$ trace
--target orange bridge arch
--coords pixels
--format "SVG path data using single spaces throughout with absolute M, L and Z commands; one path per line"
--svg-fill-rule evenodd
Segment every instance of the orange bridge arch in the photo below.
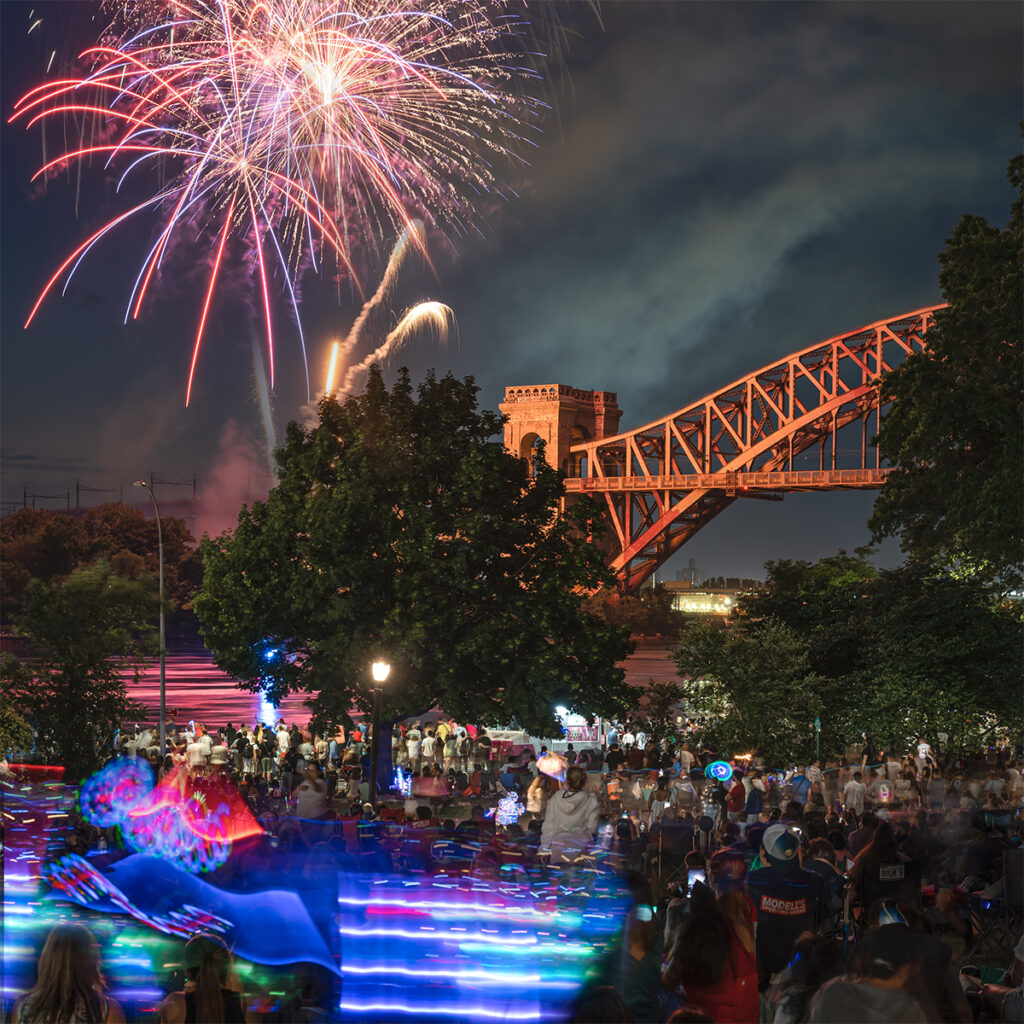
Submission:
M 884 413 L 878 402 L 877 381 L 911 353 L 921 350 L 940 304 L 882 320 L 829 339 L 778 360 L 673 413 L 628 432 L 616 433 L 620 414 L 615 393 L 549 385 L 507 388 L 501 410 L 506 414 L 505 443 L 509 450 L 524 457 L 536 439 L 544 439 L 546 459 L 566 472 L 567 501 L 587 493 L 604 505 L 610 528 L 606 543 L 609 561 L 624 590 L 635 590 L 705 524 L 741 497 L 781 500 L 785 492 L 879 487 L 887 471 L 870 442 Z

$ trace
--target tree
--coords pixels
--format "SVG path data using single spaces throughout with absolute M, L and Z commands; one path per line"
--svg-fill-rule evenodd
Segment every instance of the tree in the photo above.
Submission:
M 640 699 L 640 703 L 645 720 L 645 727 L 650 745 L 658 745 L 663 739 L 675 737 L 679 731 L 676 719 L 682 712 L 686 694 L 684 688 L 678 683 L 657 683 L 651 678 Z
M 771 763 L 777 764 L 793 757 L 806 756 L 813 744 L 813 718 L 821 713 L 823 680 L 811 671 L 807 641 L 789 626 L 775 619 L 738 623 L 724 630 L 709 622 L 699 622 L 685 629 L 674 655 L 678 672 L 685 680 L 682 687 L 690 712 L 696 716 L 700 740 L 731 755 L 757 750 Z
M 981 748 L 999 728 L 1019 737 L 1024 716 L 1020 609 L 1009 602 L 998 600 L 980 581 L 934 571 L 918 563 L 912 563 L 880 573 L 870 594 L 866 663 L 861 671 L 863 681 L 852 689 L 850 705 L 853 730 L 870 732 L 879 741 L 906 749 L 923 733 L 934 741 L 941 734 L 947 737 L 942 746 L 954 750 Z
M 15 628 L 28 639 L 30 657 L 24 661 L 5 654 L 0 670 L 6 702 L 29 723 L 35 733 L 35 755 L 66 767 L 66 780 L 75 782 L 97 768 L 112 752 L 114 731 L 126 721 L 140 718 L 146 710 L 128 699 L 124 673 L 132 671 L 137 681 L 148 659 L 157 651 L 153 625 L 159 602 L 152 579 L 129 580 L 114 573 L 106 562 L 75 570 L 63 581 L 49 585 L 35 579 L 29 584 Z
M 11 705 L 5 692 L 4 699 L 0 704 L 0 757 L 6 757 L 11 751 L 26 751 L 30 749 L 34 740 L 32 728 L 22 716 L 17 713 Z
M 915 561 L 881 573 L 862 558 L 841 553 L 814 563 L 790 561 L 768 562 L 765 586 L 740 600 L 731 630 L 744 636 L 760 624 L 781 623 L 800 641 L 820 704 L 822 750 L 839 754 L 866 731 L 878 746 L 906 749 L 921 731 L 953 750 L 978 744 L 998 727 L 1017 733 L 1021 729 L 1022 663 L 1019 608 L 997 595 L 978 578 L 940 571 Z M 790 754 L 798 757 L 803 749 L 798 743 Z
M 491 724 L 515 717 L 536 735 L 555 735 L 554 706 L 605 716 L 623 712 L 628 699 L 624 673 L 616 664 L 631 650 L 624 630 L 607 626 L 582 609 L 583 594 L 610 581 L 597 547 L 585 540 L 600 528 L 600 517 L 591 502 L 581 502 L 559 516 L 562 476 L 537 459 L 534 470 L 492 439 L 502 427 L 499 415 L 477 411 L 474 380 L 428 376 L 415 395 L 405 369 L 389 393 L 378 370 L 371 372 L 364 396 L 321 402 L 319 424 L 308 432 L 293 422 L 277 455 L 280 482 L 265 500 L 241 511 L 235 533 L 203 541 L 204 580 L 195 605 L 206 641 L 219 666 L 252 690 L 264 689 L 274 701 L 294 689 L 318 695 L 311 701 L 316 725 L 347 722 L 351 706 L 370 708 L 369 665 L 378 657 L 390 662 L 393 670 L 383 693 L 385 718 L 421 713 L 437 704 L 457 719 Z
M 612 588 L 603 588 L 587 598 L 585 605 L 586 610 L 609 625 L 627 627 L 633 635 L 657 635 L 677 637 L 688 617 L 672 608 L 673 594 L 661 585 L 643 588 L 638 595 L 621 594 Z
M 869 525 L 876 540 L 899 534 L 903 550 L 930 564 L 951 565 L 1015 587 L 1024 577 L 1024 504 L 1021 500 L 1021 482 L 1024 477 L 1024 408 L 1021 403 L 1024 360 L 1021 325 L 1024 234 L 1021 193 L 1024 156 L 1012 159 L 1008 176 L 1017 194 L 1007 226 L 1000 230 L 978 216 L 963 216 L 940 256 L 940 284 L 949 308 L 938 313 L 925 351 L 913 355 L 880 382 L 880 401 L 893 404 L 884 419 L 877 440 L 881 455 L 894 465 L 878 495 Z
M 146 574 L 156 577 L 158 573 L 158 533 L 155 519 L 149 519 L 142 511 L 114 501 L 89 510 L 80 518 L 69 513 L 24 508 L 0 521 L 0 541 L 4 554 L 0 569 L 0 608 L 5 624 L 16 617 L 30 580 L 35 579 L 50 583 L 63 579 L 75 569 L 91 565 L 100 560 L 108 562 L 117 574 L 131 578 Z M 172 609 L 187 606 L 201 579 L 201 567 L 195 543 L 183 519 L 163 516 L 165 587 Z

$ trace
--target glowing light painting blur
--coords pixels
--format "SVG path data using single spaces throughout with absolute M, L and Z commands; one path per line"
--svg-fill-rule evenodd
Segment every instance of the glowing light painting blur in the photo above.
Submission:
M 410 9 L 380 0 L 339 5 L 329 0 L 141 0 L 132 4 L 109 3 L 113 18 L 100 43 L 85 50 L 80 59 L 87 72 L 46 81 L 30 90 L 16 103 L 11 119 L 60 130 L 83 122 L 86 130 L 65 136 L 65 149 L 40 167 L 33 180 L 44 180 L 70 165 L 101 159 L 105 169 L 120 168 L 116 190 L 141 177 L 147 186 L 143 198 L 92 232 L 57 268 L 29 312 L 26 327 L 60 279 L 65 289 L 83 259 L 120 226 L 154 214 L 161 226 L 130 291 L 124 319 L 138 317 L 157 273 L 175 245 L 203 246 L 210 252 L 203 302 L 192 349 L 185 396 L 189 402 L 208 315 L 231 240 L 239 243 L 263 312 L 271 388 L 276 374 L 271 291 L 276 276 L 301 333 L 299 277 L 306 268 L 324 274 L 327 261 L 359 288 L 352 255 L 356 247 L 374 250 L 401 231 L 422 247 L 414 215 L 441 231 L 462 233 L 475 217 L 468 197 L 504 193 L 494 169 L 500 158 L 515 158 L 523 125 L 536 105 L 521 88 L 535 77 L 512 54 L 520 27 L 504 2 L 427 0 Z
M 218 776 L 191 778 L 184 765 L 168 774 L 154 787 L 152 769 L 135 759 L 118 759 L 111 762 L 84 783 L 79 798 L 83 816 L 98 828 L 119 827 L 125 846 L 137 852 L 151 853 L 172 861 L 193 872 L 210 870 L 225 862 L 233 841 L 261 834 L 262 830 L 227 776 Z
M 727 782 L 731 780 L 733 773 L 733 768 L 727 761 L 715 761 L 705 767 L 705 774 L 707 778 L 712 779 L 716 781 Z
M 248 992 L 262 992 L 268 1009 L 276 1005 L 274 995 L 298 958 L 334 980 L 334 997 L 325 1005 L 326 1019 L 345 1021 L 448 1020 L 543 1021 L 564 1019 L 582 983 L 617 937 L 633 900 L 627 887 L 609 867 L 601 847 L 566 873 L 526 867 L 512 837 L 433 843 L 433 868 L 391 869 L 385 852 L 404 842 L 402 826 L 362 821 L 349 838 L 346 821 L 280 820 L 280 835 L 297 830 L 305 839 L 299 848 L 257 830 L 243 836 L 244 813 L 233 807 L 226 861 L 199 877 L 189 857 L 169 856 L 159 843 L 147 854 L 112 846 L 109 851 L 68 852 L 61 841 L 76 791 L 62 782 L 19 784 L 3 781 L 7 845 L 5 871 L 4 993 L 7 1003 L 31 984 L 36 956 L 49 928 L 60 920 L 81 920 L 97 937 L 112 993 L 135 1016 L 154 1012 L 166 990 L 153 984 L 177 959 L 182 941 L 199 932 L 218 933 L 234 952 Z M 151 777 L 132 761 L 114 761 L 87 782 L 78 795 L 79 806 L 126 840 L 136 821 L 173 806 L 186 819 L 188 799 L 198 800 L 181 775 L 150 789 Z
M 567 765 L 567 761 L 562 755 L 555 753 L 547 753 L 537 759 L 537 766 L 539 771 L 559 781 L 564 782 Z
M 498 801 L 495 816 L 496 822 L 501 825 L 515 824 L 526 809 L 515 792 L 509 792 Z

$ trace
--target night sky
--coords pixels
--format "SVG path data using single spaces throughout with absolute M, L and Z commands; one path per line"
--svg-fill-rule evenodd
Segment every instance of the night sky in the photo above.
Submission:
M 505 175 L 517 196 L 487 211 L 481 239 L 460 244 L 457 259 L 437 253 L 438 279 L 416 265 L 403 278 L 402 301 L 440 300 L 454 309 L 460 332 L 446 347 L 417 341 L 397 359 L 420 378 L 429 367 L 477 378 L 482 406 L 496 408 L 506 386 L 548 383 L 617 391 L 626 429 L 670 412 L 786 353 L 874 320 L 939 301 L 936 257 L 961 213 L 972 212 L 1004 224 L 1012 200 L 1004 169 L 1020 145 L 1022 9 L 1020 3 L 802 4 L 619 3 L 602 0 L 597 11 L 583 3 L 559 8 L 572 37 L 563 75 L 550 81 L 558 112 L 548 117 L 529 167 Z M 42 195 L 28 180 L 42 161 L 39 132 L 5 122 L 20 94 L 42 81 L 53 49 L 60 61 L 95 41 L 95 5 L 4 2 L 0 6 L 3 33 L 2 360 L 3 502 L 21 504 L 23 491 L 62 495 L 76 484 L 108 489 L 150 472 L 170 481 L 198 476 L 209 492 L 259 484 L 267 463 L 253 371 L 251 331 L 263 332 L 241 296 L 224 295 L 214 312 L 190 409 L 184 408 L 184 388 L 205 278 L 181 261 L 163 279 L 144 317 L 124 328 L 122 314 L 153 223 L 118 233 L 84 264 L 65 297 L 52 297 L 27 332 L 20 327 L 44 283 L 75 245 L 122 208 L 98 166 L 77 182 L 57 178 Z M 669 571 L 691 557 L 707 575 L 760 575 L 767 558 L 818 558 L 865 543 L 873 495 L 851 491 L 735 504 L 675 557 Z M 351 296 L 311 277 L 303 286 L 312 388 L 321 387 L 330 339 L 346 332 L 359 306 Z M 277 328 L 276 430 L 297 416 L 307 394 L 301 351 L 281 305 Z M 878 554 L 883 565 L 899 560 L 895 544 Z M 160 496 L 185 496 L 189 489 L 162 484 Z M 44 23 L 27 36 L 32 10 Z

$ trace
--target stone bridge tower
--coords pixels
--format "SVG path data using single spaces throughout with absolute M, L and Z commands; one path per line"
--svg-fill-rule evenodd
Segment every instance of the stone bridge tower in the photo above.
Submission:
M 614 392 L 582 390 L 558 384 L 534 386 L 508 387 L 499 409 L 508 417 L 504 432 L 504 443 L 507 450 L 518 456 L 532 461 L 538 441 L 545 442 L 545 459 L 551 466 L 561 469 L 571 477 L 580 475 L 579 457 L 569 454 L 572 446 L 616 435 L 621 415 Z

